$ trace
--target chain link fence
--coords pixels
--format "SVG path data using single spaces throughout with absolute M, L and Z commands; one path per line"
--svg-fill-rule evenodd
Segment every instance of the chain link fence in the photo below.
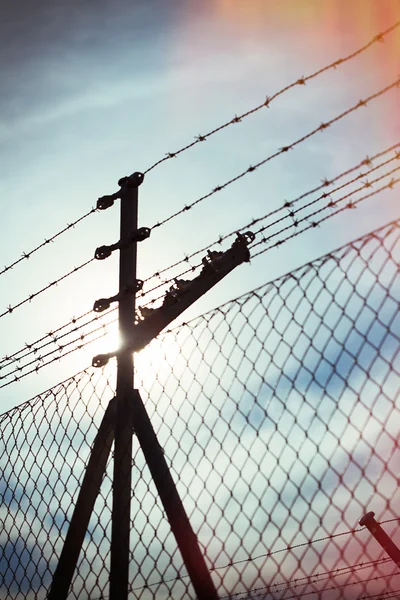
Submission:
M 164 334 L 136 357 L 136 381 L 181 497 L 221 598 L 266 600 L 315 597 L 323 600 L 400 597 L 400 580 L 397 568 L 358 520 L 371 509 L 393 540 L 399 544 L 400 410 L 398 399 L 400 384 L 399 248 L 400 220 Z M 110 364 L 102 371 L 88 370 L 0 416 L 1 448 L 1 597 L 16 599 L 45 599 L 59 557 L 93 439 L 114 389 L 115 365 Z M 130 579 L 132 599 L 192 599 L 196 598 L 141 452 L 134 438 Z M 111 459 L 98 496 L 68 598 L 98 600 L 108 597 L 111 526 Z

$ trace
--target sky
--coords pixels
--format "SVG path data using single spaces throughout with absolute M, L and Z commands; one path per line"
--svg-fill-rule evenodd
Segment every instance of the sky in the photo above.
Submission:
M 0 168 L 2 218 L 1 257 L 6 266 L 91 209 L 99 196 L 116 191 L 118 178 L 134 171 L 144 171 L 162 157 L 259 104 L 278 90 L 358 49 L 400 18 L 397 1 L 330 1 L 262 2 L 215 1 L 127 2 L 89 4 L 46 2 L 9 4 L 2 8 Z M 357 58 L 279 96 L 272 104 L 147 173 L 139 193 L 139 225 L 150 227 L 326 121 L 397 79 L 400 43 L 398 29 Z M 318 185 L 324 177 L 331 177 L 399 141 L 398 87 L 259 169 L 160 228 L 139 248 L 138 277 L 146 278 L 195 251 Z M 185 318 L 202 312 L 304 263 L 398 216 L 394 193 L 386 192 L 358 207 L 357 212 L 342 215 L 243 266 L 190 309 Z M 2 356 L 13 352 L 89 310 L 96 299 L 117 293 L 117 253 L 106 261 L 96 261 L 1 320 Z M 109 210 L 97 213 L 2 276 L 1 301 L 2 312 L 91 258 L 96 247 L 118 241 L 119 203 Z M 98 342 L 36 376 L 0 390 L 2 406 L 6 409 L 88 365 L 94 353 L 110 351 L 110 343 Z M 182 267 L 167 273 L 170 277 L 181 272 Z
M 162 157 L 259 104 L 284 87 L 354 51 L 400 19 L 400 4 L 394 0 L 290 0 L 277 3 L 259 0 L 182 0 L 135 2 L 122 1 L 89 3 L 36 1 L 34 11 L 30 2 L 9 3 L 1 8 L 0 183 L 2 216 L 1 257 L 6 266 L 91 209 L 99 196 L 116 191 L 120 176 L 147 169 Z M 358 57 L 282 94 L 266 107 L 149 172 L 139 190 L 140 226 L 151 226 L 295 140 L 396 80 L 400 74 L 400 35 L 398 29 Z M 138 277 L 144 279 L 226 234 L 284 204 L 374 154 L 400 141 L 399 87 L 342 119 L 161 227 L 139 247 Z M 248 291 L 399 217 L 398 192 L 388 191 L 266 253 L 239 268 L 187 312 L 190 318 Z M 97 261 L 0 320 L 1 356 L 9 354 L 92 308 L 94 300 L 117 293 L 118 255 L 103 261 Z M 119 226 L 118 200 L 113 208 L 95 214 L 2 276 L 0 312 L 92 257 L 96 246 L 117 242 Z M 113 335 L 39 372 L 0 390 L 1 413 L 88 366 L 94 354 L 110 351 L 117 338 Z M 143 357 L 136 361 L 146 376 L 146 363 Z M 163 355 L 151 350 L 155 363 Z
M 318 573 L 340 569 L 333 577 L 323 578 L 321 586 L 355 584 L 344 589 L 346 599 L 389 589 L 386 577 L 396 566 L 364 564 L 383 556 L 379 547 L 364 529 L 351 534 L 361 516 L 372 509 L 380 520 L 396 519 L 398 498 L 398 425 L 396 399 L 400 384 L 399 318 L 400 278 L 396 262 L 386 252 L 399 241 L 399 225 L 385 229 L 305 268 L 300 269 L 234 301 L 164 335 L 139 355 L 143 397 L 193 526 L 211 564 L 219 569 L 212 574 L 221 595 L 301 577 L 311 577 L 313 585 L 320 585 Z M 0 543 L 6 548 L 0 567 L 5 573 L 4 585 L 29 591 L 48 585 L 61 547 L 77 486 L 102 412 L 112 389 L 112 364 L 103 371 L 88 372 L 0 418 L 7 462 L 0 480 L 0 492 L 3 497 L 0 518 L 5 521 Z M 162 597 L 168 587 L 154 587 L 159 580 L 185 573 L 166 520 L 162 518 L 158 498 L 136 440 L 134 447 L 130 582 L 145 598 Z M 85 539 L 85 553 L 81 558 L 73 588 L 81 592 L 83 576 L 88 597 L 101 598 L 108 579 L 112 464 L 110 464 Z M 398 526 L 394 522 L 384 527 L 398 544 Z M 292 583 L 297 593 L 309 591 L 304 580 Z M 359 582 L 380 575 L 365 588 Z M 179 581 L 171 596 L 180 598 Z M 24 576 L 24 567 L 32 578 L 28 584 Z M 327 535 L 346 534 L 332 541 Z M 145 583 L 152 583 L 150 590 L 141 590 Z M 276 550 L 278 556 L 265 555 Z M 346 573 L 350 565 L 358 568 Z
M 400 18 L 397 1 L 289 1 L 281 3 L 224 1 L 118 2 L 89 4 L 55 2 L 19 3 L 2 7 L 0 166 L 2 218 L 1 257 L 6 266 L 91 209 L 99 196 L 116 191 L 118 178 L 134 171 L 144 171 L 163 156 L 259 104 L 278 90 L 358 49 Z M 398 29 L 354 59 L 282 94 L 270 105 L 148 173 L 139 191 L 139 225 L 150 227 L 296 139 L 397 79 L 400 42 Z M 320 184 L 322 178 L 333 176 L 399 141 L 398 87 L 272 161 L 158 229 L 139 247 L 138 276 L 142 280 L 256 218 Z M 342 215 L 243 266 L 190 309 L 185 318 L 202 312 L 292 269 L 398 216 L 395 193 L 385 192 Z M 11 353 L 88 310 L 96 299 L 117 293 L 117 253 L 106 261 L 97 261 L 1 319 L 2 356 Z M 2 276 L 1 303 L 2 312 L 92 257 L 95 247 L 118 240 L 119 202 L 112 209 L 94 214 L 66 234 Z M 8 408 L 90 364 L 93 353 L 107 352 L 115 342 L 99 342 L 35 376 L 0 390 L 2 407 Z M 172 276 L 181 272 L 179 268 L 166 274 Z

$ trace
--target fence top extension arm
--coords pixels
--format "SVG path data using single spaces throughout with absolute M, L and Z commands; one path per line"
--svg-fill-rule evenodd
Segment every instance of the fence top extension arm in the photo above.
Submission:
M 128 347 L 133 353 L 141 350 L 147 345 L 166 327 L 184 311 L 240 264 L 250 261 L 250 252 L 248 246 L 255 240 L 255 235 L 250 231 L 242 234 L 238 233 L 236 239 L 228 250 L 224 252 L 209 251 L 202 261 L 203 268 L 198 276 L 192 280 L 176 279 L 174 285 L 166 292 L 163 303 L 159 308 L 153 309 L 145 307 L 140 310 L 140 320 L 132 327 L 132 341 Z M 111 357 L 117 356 L 119 351 L 98 355 L 93 358 L 92 365 L 96 367 L 102 367 L 106 365 Z

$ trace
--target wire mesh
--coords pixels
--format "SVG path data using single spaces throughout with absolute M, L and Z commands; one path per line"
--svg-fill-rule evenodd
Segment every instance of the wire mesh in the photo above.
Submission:
M 399 571 L 366 529 L 357 525 L 360 518 L 371 509 L 393 540 L 398 544 L 399 462 L 400 317 L 399 220 L 162 335 L 136 357 L 137 383 L 220 597 L 262 600 L 316 597 L 324 600 L 398 597 Z M 85 371 L 0 417 L 2 471 L 0 489 L 2 598 L 29 599 L 46 598 L 92 443 L 103 413 L 114 392 L 114 365 L 103 371 Z M 196 598 L 140 449 L 134 438 L 131 538 L 130 597 L 145 600 L 155 598 Z M 85 540 L 68 598 L 108 598 L 112 471 L 110 459 Z

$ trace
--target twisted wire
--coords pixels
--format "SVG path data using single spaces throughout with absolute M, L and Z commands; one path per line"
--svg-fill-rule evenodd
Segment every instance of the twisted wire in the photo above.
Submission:
M 331 208 L 340 202 L 363 190 L 371 187 L 378 182 L 400 170 L 400 166 L 399 166 L 392 169 L 380 176 L 370 181 L 365 181 L 362 186 L 360 186 L 336 200 L 332 200 L 328 195 L 324 196 L 329 199 L 327 205 L 312 213 L 312 217 L 327 208 Z M 256 235 L 263 232 L 273 226 L 287 219 L 288 217 L 293 219 L 293 226 L 297 228 L 298 222 L 294 217 L 300 212 L 312 206 L 321 200 L 323 198 L 317 198 L 294 210 L 291 209 L 287 215 L 278 219 L 272 223 L 262 227 L 256 231 Z M 393 180 L 393 184 L 391 182 L 387 185 L 394 185 L 396 180 Z M 346 186 L 340 186 L 338 190 L 345 187 Z M 354 183 L 355 179 L 350 183 Z M 310 218 L 308 214 L 306 218 Z M 280 231 L 285 231 L 286 228 Z M 352 206 L 348 207 L 352 209 Z
M 205 141 L 213 135 L 232 125 L 240 122 L 249 116 L 259 111 L 265 107 L 269 107 L 273 101 L 288 91 L 298 86 L 304 86 L 309 81 L 329 70 L 334 69 L 343 64 L 358 56 L 364 52 L 377 42 L 385 42 L 384 38 L 400 26 L 400 20 L 390 27 L 374 36 L 370 41 L 363 46 L 345 57 L 337 60 L 314 72 L 307 76 L 303 76 L 270 96 L 266 96 L 266 99 L 262 103 L 224 123 L 205 134 L 197 136 L 194 141 L 174 152 L 169 152 L 144 171 L 145 174 L 164 162 L 171 159 L 188 150 L 199 143 Z M 3 268 L 0 272 L 0 276 L 4 274 L 23 261 L 28 259 L 34 254 L 74 227 L 92 214 L 97 212 L 97 208 L 93 208 L 86 213 L 54 234 L 43 242 L 28 252 L 23 252 L 22 256 Z
M 9 265 L 4 267 L 0 272 L 0 276 L 7 272 L 24 260 L 29 259 L 32 255 L 52 242 L 64 233 L 75 227 L 79 223 L 81 222 L 94 213 L 97 212 L 97 208 L 92 208 L 92 209 L 80 217 L 70 224 L 67 224 L 63 229 L 59 231 L 55 234 L 28 252 L 23 252 L 22 256 Z
M 177 217 L 193 208 L 200 203 L 209 198 L 218 192 L 223 190 L 232 184 L 236 182 L 255 170 L 281 155 L 293 149 L 313 136 L 318 132 L 322 132 L 335 123 L 341 120 L 350 114 L 362 107 L 366 107 L 368 103 L 392 90 L 400 86 L 400 77 L 394 81 L 394 82 L 359 102 L 330 120 L 323 122 L 317 127 L 288 145 L 281 148 L 264 159 L 255 164 L 250 166 L 238 175 L 225 182 L 225 183 L 216 187 L 206 194 L 160 221 L 153 225 L 152 229 L 160 227 Z
M 254 244 L 252 248 L 266 243 L 275 236 L 288 230 L 296 227 L 303 222 L 307 222 L 308 226 L 300 231 L 297 231 L 288 236 L 283 240 L 278 240 L 276 243 L 261 250 L 251 256 L 254 258 L 279 245 L 303 233 L 309 229 L 314 228 L 323 222 L 344 211 L 344 210 L 353 209 L 360 203 L 380 193 L 386 189 L 392 189 L 400 181 L 400 177 L 396 179 L 391 179 L 389 183 L 372 192 L 361 197 L 356 200 L 351 200 L 344 206 L 317 221 L 308 222 L 310 218 L 324 211 L 327 207 L 325 206 L 316 210 L 312 213 L 303 218 L 293 222 L 287 226 Z M 395 169 L 377 178 L 371 182 L 367 181 L 359 188 L 334 201 L 330 200 L 328 205 L 330 209 L 342 202 L 361 190 L 370 187 L 375 183 L 390 175 L 391 173 L 400 169 L 400 166 Z M 21 371 L 29 365 L 25 365 L 15 369 L 12 373 L 8 373 L 5 377 Z M 14 380 L 8 382 L 0 386 L 0 389 L 14 382 L 19 381 L 20 377 L 15 376 Z M 148 306 L 164 296 L 162 295 L 157 298 L 151 300 L 149 303 L 141 306 Z M 145 295 L 169 282 L 166 282 L 147 291 Z M 22 375 L 25 376 L 33 372 L 38 371 L 37 367 Z M 47 356 L 57 352 L 58 348 L 45 355 Z M 65 345 L 67 346 L 80 340 L 79 338 Z M 101 326 L 85 336 L 86 336 L 103 327 Z M 54 361 L 49 361 L 42 366 L 45 366 Z M 81 343 L 75 350 L 83 347 Z M 197 267 L 191 267 L 190 271 Z M 113 311 L 109 311 L 105 314 L 108 314 Z M 36 359 L 33 363 L 40 359 Z M 74 350 L 71 350 L 68 354 Z
M 275 583 L 268 585 L 232 593 L 221 598 L 229 598 L 241 596 L 244 594 L 259 592 L 254 595 L 258 597 L 261 593 L 277 593 L 281 594 L 289 592 L 298 587 L 316 584 L 336 576 L 352 574 L 362 570 L 370 568 L 375 565 L 391 562 L 391 558 L 387 558 L 374 561 L 370 561 L 353 566 L 344 567 L 330 571 L 326 571 L 322 573 Z M 287 596 L 285 600 L 292 598 L 299 598 L 308 595 L 320 593 L 349 586 L 362 585 L 368 582 L 383 578 L 391 577 L 397 575 L 396 573 L 390 573 L 363 579 L 365 580 L 351 581 L 337 585 L 307 592 L 302 592 L 301 596 L 297 594 L 291 596 Z M 286 586 L 285 588 L 277 590 L 277 586 Z
M 104 318 L 111 313 L 117 310 L 117 307 L 114 307 L 109 310 L 101 314 L 97 314 L 88 321 L 79 325 L 60 335 L 57 335 L 59 332 L 68 327 L 75 324 L 87 316 L 93 313 L 92 309 L 84 313 L 78 317 L 74 317 L 67 323 L 47 333 L 37 340 L 31 343 L 25 343 L 25 346 L 11 354 L 4 357 L 0 360 L 0 370 L 6 368 L 12 364 L 18 362 L 31 355 L 36 353 L 42 349 L 74 333 L 95 322 Z M 50 340 L 40 345 L 39 344 L 48 338 L 50 338 Z
M 361 528 L 357 528 L 311 540 L 295 545 L 290 545 L 284 548 L 254 556 L 251 556 L 245 559 L 232 561 L 223 565 L 210 567 L 210 571 L 215 571 L 228 568 L 232 566 L 249 562 L 253 562 L 262 558 L 267 558 L 273 555 L 284 552 L 289 552 L 292 550 L 304 547 L 308 547 L 313 544 L 318 542 L 331 540 L 340 537 L 341 537 L 367 530 L 363 527 Z M 189 574 L 160 581 L 159 581 L 138 587 L 132 588 L 132 591 L 136 591 L 148 587 L 172 582 L 189 577 Z M 380 525 L 392 522 L 399 522 L 400 518 L 394 518 L 381 521 Z M 392 559 L 379 559 L 383 562 L 388 562 Z M 369 561 L 373 563 L 380 561 Z M 238 592 L 237 594 L 245 593 L 243 592 Z M 334 573 L 335 569 L 331 572 Z
M 250 248 L 254 248 L 260 244 L 264 244 L 274 237 L 279 235 L 290 229 L 295 229 L 302 223 L 324 211 L 328 208 L 331 209 L 341 202 L 364 189 L 371 187 L 375 183 L 399 170 L 400 166 L 384 174 L 380 177 L 370 182 L 366 181 L 362 186 L 335 200 L 329 199 L 327 205 L 312 212 L 302 219 L 294 220 L 287 226 L 255 243 Z M 389 183 L 370 194 L 364 196 L 356 201 L 349 201 L 345 207 L 328 215 L 317 222 L 315 221 L 311 222 L 309 227 L 305 228 L 282 240 L 278 240 L 274 245 L 267 249 L 281 245 L 289 239 L 298 235 L 311 228 L 315 228 L 323 222 L 345 210 L 354 208 L 360 202 L 372 197 L 377 194 L 386 189 L 392 189 L 399 179 L 392 179 Z M 175 276 L 161 282 L 148 290 L 141 293 L 139 297 L 143 297 L 156 290 L 162 288 L 169 283 L 173 283 L 176 278 L 182 277 L 190 273 L 201 267 L 201 262 L 189 267 Z M 291 211 L 285 216 L 266 226 L 259 229 L 256 234 L 262 232 L 283 220 L 291 219 L 301 210 L 316 203 L 323 198 L 329 198 L 327 193 L 309 203 L 305 207 L 301 207 L 295 211 Z M 253 258 L 266 251 L 265 250 L 252 255 Z M 160 298 L 155 298 L 154 302 Z
M 189 261 L 193 257 L 206 251 L 211 248 L 214 244 L 221 243 L 239 231 L 243 231 L 248 228 L 296 204 L 301 200 L 312 194 L 324 189 L 353 172 L 362 167 L 371 165 L 373 161 L 377 159 L 400 146 L 400 141 L 384 150 L 370 157 L 368 156 L 356 165 L 344 171 L 331 179 L 324 178 L 321 184 L 310 190 L 298 196 L 289 202 L 285 201 L 283 205 L 271 211 L 260 217 L 253 219 L 238 229 L 233 230 L 226 234 L 219 236 L 217 240 L 186 256 L 182 259 L 158 271 L 150 277 L 145 280 L 145 283 L 154 278 L 159 277 L 163 273 L 184 263 Z M 365 172 L 361 173 L 351 180 L 329 191 L 330 195 L 349 185 L 396 160 L 400 160 L 400 151 L 397 151 L 393 157 L 376 166 L 371 168 Z M 323 199 L 327 197 L 328 193 L 324 192 L 318 199 Z
M 104 326 L 100 326 L 95 330 L 84 336 L 86 337 L 92 333 L 99 330 L 103 328 L 103 332 L 94 338 L 89 341 L 80 344 L 52 359 L 46 362 L 39 362 L 39 358 L 31 363 L 33 364 L 37 361 L 36 367 L 35 367 L 26 372 L 19 375 L 15 375 L 13 379 L 1 385 L 0 384 L 0 389 L 12 384 L 18 382 L 23 378 L 29 375 L 34 373 L 38 373 L 41 369 L 55 362 L 59 362 L 64 358 L 69 355 L 78 350 L 80 350 L 98 340 L 104 337 L 110 333 L 104 330 Z M 60 351 L 57 349 L 45 355 L 45 357 L 52 355 Z M 65 344 L 64 348 L 81 339 L 79 338 L 73 342 Z M 17 368 L 13 373 L 9 373 L 9 375 L 13 374 L 19 371 Z
M 166 161 L 174 158 L 198 144 L 205 141 L 210 137 L 228 127 L 238 123 L 247 117 L 257 112 L 266 107 L 269 107 L 274 100 L 288 91 L 298 86 L 304 86 L 307 82 L 316 77 L 329 70 L 334 69 L 343 64 L 360 55 L 377 42 L 383 42 L 385 37 L 400 26 L 400 20 L 392 26 L 380 33 L 376 35 L 366 44 L 357 50 L 343 58 L 337 60 L 307 76 L 303 76 L 272 95 L 267 97 L 262 103 L 230 120 L 207 133 L 196 137 L 195 140 L 176 151 L 167 153 L 164 157 L 158 160 L 143 172 L 146 174 Z
M 315 590 L 307 592 L 303 592 L 299 595 L 300 594 L 295 594 L 285 597 L 285 600 L 290 600 L 300 598 L 314 594 L 319 594 L 330 591 L 341 589 L 350 586 L 362 585 L 369 582 L 376 581 L 390 577 L 394 577 L 400 575 L 400 573 L 394 573 L 392 574 L 384 574 L 377 576 L 371 577 L 360 581 L 348 582 L 341 584 L 324 588 L 320 590 Z M 251 590 L 251 592 L 255 591 L 259 593 L 252 594 L 254 598 L 264 594 L 266 588 L 258 588 L 258 590 Z M 372 596 L 363 596 L 359 597 L 359 600 L 376 597 L 377 596 L 382 596 L 383 592 Z M 290 591 L 290 587 L 289 589 L 283 591 Z
M 300 231 L 295 232 L 289 236 L 282 240 L 278 240 L 276 243 L 257 253 L 252 255 L 253 258 L 273 248 L 281 245 L 287 241 L 315 227 L 346 210 L 353 209 L 360 203 L 378 194 L 387 189 L 392 189 L 400 181 L 400 177 L 396 179 L 392 179 L 389 183 L 370 193 L 354 201 L 350 201 L 343 207 L 322 218 L 317 221 L 313 221 L 306 227 Z M 254 244 L 252 248 L 265 243 L 280 233 L 292 228 L 297 228 L 300 223 L 307 222 L 310 217 L 318 214 L 326 209 L 326 207 L 324 207 L 315 211 L 311 214 L 282 229 L 278 232 L 272 234 L 268 237 Z M 335 205 L 349 196 L 347 195 L 332 204 L 330 202 L 330 207 Z
M 82 334 L 74 339 L 69 341 L 62 345 L 54 342 L 57 346 L 56 348 L 42 355 L 37 356 L 35 359 L 17 367 L 12 371 L 0 376 L 0 380 L 6 379 L 17 373 L 22 373 L 19 377 L 15 377 L 9 381 L 0 385 L 0 389 L 18 381 L 22 378 L 33 372 L 37 372 L 38 369 L 33 369 L 26 373 L 22 374 L 23 370 L 36 363 L 40 365 L 43 363 L 44 359 L 59 353 L 59 358 L 62 358 L 71 352 L 63 353 L 64 349 L 78 343 L 74 350 L 82 349 L 88 345 L 99 339 L 99 337 L 86 341 L 85 341 L 88 337 L 97 332 L 103 330 L 105 336 L 108 334 L 105 330 L 108 326 L 115 323 L 119 320 L 115 318 L 112 320 L 102 324 L 88 332 Z M 45 363 L 46 365 L 51 363 Z
M 36 292 L 31 294 L 27 297 L 13 306 L 9 305 L 5 311 L 0 314 L 0 318 L 13 313 L 15 310 L 24 305 L 51 288 L 58 285 L 62 281 L 92 263 L 96 259 L 92 258 L 87 261 L 77 267 L 76 267 L 59 278 L 50 283 Z

